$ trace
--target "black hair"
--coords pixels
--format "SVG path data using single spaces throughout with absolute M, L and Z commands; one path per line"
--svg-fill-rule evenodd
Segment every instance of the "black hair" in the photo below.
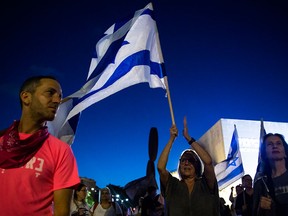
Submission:
M 77 200 L 77 193 L 76 192 L 82 191 L 80 190 L 84 187 L 87 187 L 85 184 L 81 183 L 79 184 L 78 184 L 74 192 L 73 198 L 75 199 L 73 200 Z
M 243 182 L 244 178 L 249 177 L 252 179 L 252 177 L 248 174 L 244 175 L 243 175 L 241 179 L 242 179 Z

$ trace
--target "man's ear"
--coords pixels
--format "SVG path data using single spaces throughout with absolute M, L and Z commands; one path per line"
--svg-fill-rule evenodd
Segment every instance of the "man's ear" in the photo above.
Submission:
M 24 105 L 29 105 L 31 101 L 31 93 L 26 91 L 24 91 L 20 93 L 20 97 L 23 104 Z

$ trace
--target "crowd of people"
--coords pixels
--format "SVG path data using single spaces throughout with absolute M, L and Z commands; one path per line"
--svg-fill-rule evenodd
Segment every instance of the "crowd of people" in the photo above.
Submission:
M 50 134 L 45 123 L 54 119 L 62 98 L 62 90 L 60 84 L 53 76 L 35 76 L 26 80 L 20 88 L 19 96 L 22 111 L 20 120 L 14 122 L 6 129 L 0 132 L 0 185 L 2 185 L 0 192 L 0 210 L 2 215 L 10 215 L 73 216 L 124 216 L 124 213 L 117 202 L 113 201 L 110 189 L 106 187 L 100 190 L 100 198 L 91 207 L 86 203 L 87 191 L 87 185 L 80 183 L 76 160 L 70 146 Z M 231 187 L 230 205 L 226 205 L 226 201 L 220 196 L 212 159 L 208 152 L 189 134 L 187 120 L 184 116 L 182 137 L 189 143 L 189 148 L 184 150 L 180 156 L 178 166 L 179 178 L 173 177 L 166 167 L 170 152 L 178 134 L 178 128 L 174 123 L 170 128 L 170 135 L 167 143 L 162 151 L 158 160 L 157 169 L 159 173 L 161 186 L 161 194 L 157 194 L 157 187 L 147 187 L 147 194 L 139 200 L 139 205 L 136 212 L 129 212 L 136 215 L 151 216 L 231 216 L 281 216 L 288 215 L 288 158 L 288 146 L 282 134 L 268 134 L 264 137 L 260 152 L 262 160 L 259 166 L 260 168 L 254 181 L 249 174 L 242 177 L 242 184 L 236 186 L 236 197 Z M 21 202 L 14 197 L 21 197 Z

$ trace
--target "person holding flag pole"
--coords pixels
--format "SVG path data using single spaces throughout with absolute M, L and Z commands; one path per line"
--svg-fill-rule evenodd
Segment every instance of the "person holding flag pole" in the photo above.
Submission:
M 175 140 L 178 135 L 178 130 L 175 124 L 172 123 L 170 130 L 170 137 L 159 158 L 157 168 L 160 176 L 161 192 L 165 199 L 165 209 L 166 215 L 173 216 L 185 216 L 189 215 L 198 216 L 219 216 L 219 198 L 217 181 L 215 175 L 211 157 L 205 149 L 193 138 L 189 135 L 186 117 L 185 116 L 183 122 L 184 126 L 183 135 L 191 148 L 186 150 L 181 154 L 178 166 L 178 171 L 180 179 L 172 176 L 166 168 L 170 151 Z M 202 162 L 204 166 L 204 169 L 202 173 Z
M 253 216 L 281 216 L 288 215 L 288 170 L 287 172 L 288 165 L 288 161 L 287 157 L 288 153 L 288 146 L 285 140 L 283 135 L 275 133 L 275 134 L 269 133 L 264 136 L 262 145 L 261 146 L 261 158 L 263 165 L 263 169 L 260 177 L 256 180 L 254 184 L 253 209 Z

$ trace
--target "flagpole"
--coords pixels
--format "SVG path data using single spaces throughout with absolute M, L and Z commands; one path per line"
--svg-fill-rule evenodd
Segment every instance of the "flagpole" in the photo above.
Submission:
M 173 110 L 172 103 L 170 95 L 169 85 L 168 84 L 168 80 L 167 76 L 164 77 L 164 81 L 166 88 L 167 96 L 169 105 L 170 111 L 172 122 L 172 124 L 175 124 L 175 122 Z
M 164 76 L 164 83 L 166 87 L 166 91 L 169 105 L 170 111 L 172 121 L 172 125 L 173 123 L 175 126 L 175 122 L 173 110 L 172 103 L 170 95 L 169 85 L 168 84 L 168 80 L 167 76 Z M 160 42 L 158 29 L 156 24 L 155 23 L 156 35 L 156 42 L 157 42 L 156 44 L 159 55 L 159 57 L 162 61 L 163 63 L 164 61 L 164 60 L 161 47 Z M 151 2 L 151 7 L 153 11 L 153 5 Z

